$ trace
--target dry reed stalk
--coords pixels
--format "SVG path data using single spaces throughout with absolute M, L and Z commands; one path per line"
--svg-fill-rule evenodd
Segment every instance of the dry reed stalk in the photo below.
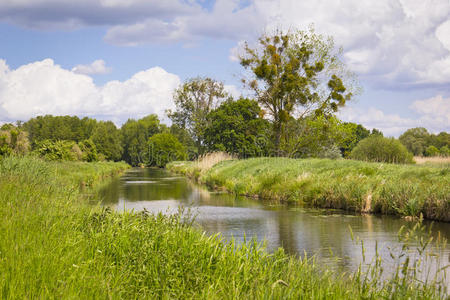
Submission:
M 232 155 L 231 155 L 225 152 L 211 152 L 213 153 L 208 153 L 203 155 L 199 157 L 196 163 L 197 168 L 202 172 L 207 170 L 211 168 L 216 164 L 222 161 L 235 159 Z
M 414 161 L 418 164 L 430 163 L 437 164 L 450 164 L 450 157 L 444 157 L 440 156 L 428 157 L 415 156 L 414 159 Z

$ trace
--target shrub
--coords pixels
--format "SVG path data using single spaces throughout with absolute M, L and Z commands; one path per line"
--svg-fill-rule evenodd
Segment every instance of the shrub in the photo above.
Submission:
M 149 165 L 152 166 L 164 167 L 168 163 L 175 160 L 186 160 L 187 156 L 186 148 L 181 144 L 175 136 L 169 133 L 160 133 L 156 134 L 149 138 L 148 144 L 149 148 Z
M 380 162 L 397 163 L 414 163 L 412 153 L 408 152 L 405 146 L 397 140 L 393 138 L 386 138 L 381 136 L 375 135 L 362 140 L 358 144 L 352 151 L 350 157 L 354 159 L 366 161 Z
M 91 162 L 98 161 L 99 159 L 96 146 L 92 140 L 88 139 L 79 143 L 79 146 L 82 152 L 82 160 L 84 161 Z
M 47 160 L 54 161 L 56 160 L 73 161 L 77 160 L 77 152 L 75 147 L 76 143 L 72 141 L 67 141 L 63 140 L 59 141 L 44 140 L 36 143 L 36 148 L 35 153 Z
M 447 157 L 450 156 L 450 148 L 446 146 L 442 146 L 444 147 L 441 147 L 439 151 L 441 156 Z
M 434 146 L 430 145 L 432 146 L 428 146 L 425 151 L 425 156 L 429 157 L 438 156 L 440 153 L 439 149 Z

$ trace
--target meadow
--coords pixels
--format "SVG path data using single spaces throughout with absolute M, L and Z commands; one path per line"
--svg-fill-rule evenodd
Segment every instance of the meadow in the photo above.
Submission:
M 310 159 L 295 159 L 276 157 L 270 158 L 252 158 L 243 160 L 229 159 L 224 160 L 209 158 L 214 163 L 196 162 L 174 162 L 167 165 L 168 170 L 186 175 L 214 189 L 220 189 L 240 195 L 280 201 L 297 203 L 309 207 L 333 208 L 356 212 L 388 214 L 417 218 L 422 215 L 426 219 L 450 222 L 450 165 L 446 163 L 427 163 L 419 165 L 408 165 L 381 163 L 375 163 L 352 160 Z
M 446 296 L 445 285 L 436 281 L 421 282 L 415 277 L 414 266 L 407 261 L 400 262 L 397 272 L 388 278 L 380 280 L 381 269 L 377 259 L 366 271 L 359 270 L 352 274 L 325 269 L 317 264 L 313 258 L 298 258 L 286 255 L 281 249 L 273 253 L 268 253 L 254 242 L 239 244 L 224 242 L 218 235 L 208 236 L 192 225 L 192 218 L 185 219 L 181 214 L 168 216 L 129 212 L 119 213 L 100 206 L 87 204 L 96 198 L 96 189 L 113 176 L 129 167 L 123 163 L 46 162 L 35 158 L 19 158 L 9 157 L 0 161 L 0 278 L 0 295 L 1 299 L 68 298 L 78 299 L 131 298 L 219 299 L 264 298 L 350 299 L 411 298 L 438 299 Z

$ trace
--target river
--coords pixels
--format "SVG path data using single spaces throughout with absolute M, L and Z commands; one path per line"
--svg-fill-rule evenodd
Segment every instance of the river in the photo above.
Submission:
M 256 239 L 260 242 L 265 241 L 268 252 L 283 246 L 286 252 L 296 255 L 316 255 L 318 262 L 328 265 L 343 267 L 344 270 L 354 271 L 363 260 L 360 240 L 364 241 L 366 263 L 374 257 L 376 244 L 383 259 L 391 268 L 394 264 L 390 255 L 398 255 L 403 244 L 398 241 L 398 232 L 402 226 L 412 228 L 415 224 L 398 217 L 356 214 L 335 210 L 310 209 L 239 197 L 225 193 L 210 192 L 184 178 L 161 169 L 145 168 L 133 168 L 121 177 L 114 180 L 100 192 L 104 205 L 113 207 L 117 210 L 129 210 L 140 211 L 145 209 L 151 212 L 176 213 L 180 207 L 189 208 L 196 224 L 209 234 L 219 233 L 226 239 L 234 238 L 238 241 Z M 446 245 L 439 248 L 433 246 L 429 249 L 439 255 L 439 261 L 430 262 L 426 267 L 435 272 L 437 264 L 441 267 L 450 264 L 450 247 Z M 450 239 L 450 223 L 434 222 L 431 232 L 434 239 L 441 238 Z M 448 270 L 446 282 L 450 285 L 450 278 Z M 426 222 L 427 227 L 432 224 Z M 418 246 L 413 242 L 413 246 Z

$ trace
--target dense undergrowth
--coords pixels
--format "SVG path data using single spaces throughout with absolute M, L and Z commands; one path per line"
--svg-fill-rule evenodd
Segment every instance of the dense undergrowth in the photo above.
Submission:
M 371 281 L 362 273 L 347 274 L 319 268 L 312 259 L 299 259 L 284 254 L 282 249 L 270 255 L 253 243 L 239 245 L 223 242 L 219 236 L 207 236 L 181 219 L 180 215 L 171 216 L 153 215 L 146 213 L 117 213 L 101 207 L 86 205 L 86 194 L 91 194 L 101 180 L 126 168 L 126 164 L 108 163 L 51 163 L 31 158 L 7 158 L 0 161 L 0 262 L 0 299 L 67 298 L 75 299 L 134 298 L 172 298 L 176 299 L 195 298 L 239 299 L 247 297 L 254 298 L 330 299 L 355 298 L 375 299 L 386 298 L 443 298 L 446 292 L 432 284 L 423 284 L 415 279 L 410 271 L 383 281 L 376 277 Z
M 400 165 L 364 162 L 351 160 L 264 158 L 254 158 L 245 160 L 230 160 L 220 162 L 208 169 L 200 169 L 198 163 L 192 162 L 173 162 L 166 167 L 170 170 L 190 176 L 212 188 L 220 188 L 241 195 L 285 201 L 296 202 L 312 207 L 335 208 L 359 212 L 368 212 L 418 217 L 422 214 L 427 219 L 443 221 L 450 221 L 450 165 L 446 164 L 436 165 L 429 164 L 423 165 Z

